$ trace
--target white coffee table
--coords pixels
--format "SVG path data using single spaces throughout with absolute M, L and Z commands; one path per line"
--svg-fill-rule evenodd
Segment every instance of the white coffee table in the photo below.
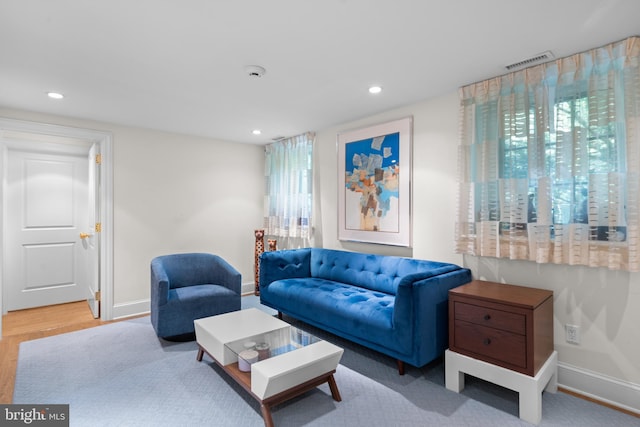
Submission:
M 201 361 L 204 353 L 208 354 L 222 369 L 256 399 L 260 402 L 262 415 L 266 426 L 273 426 L 271 407 L 290 399 L 314 388 L 323 383 L 328 383 L 333 399 L 337 401 L 342 401 L 333 375 L 341 359 L 344 349 L 317 338 L 257 309 L 253 308 L 200 319 L 194 320 L 196 337 L 199 348 L 196 360 Z M 261 360 L 251 364 L 248 373 L 240 369 L 248 367 L 244 360 L 239 356 L 251 343 L 268 344 L 268 354 L 261 352 Z

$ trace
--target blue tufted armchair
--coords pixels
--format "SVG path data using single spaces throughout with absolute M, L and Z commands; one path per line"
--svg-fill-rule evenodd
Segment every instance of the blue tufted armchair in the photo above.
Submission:
M 151 260 L 151 322 L 158 336 L 164 338 L 176 337 L 194 333 L 194 319 L 240 310 L 241 306 L 241 274 L 222 258 L 216 255 L 204 253 L 184 253 L 159 256 Z

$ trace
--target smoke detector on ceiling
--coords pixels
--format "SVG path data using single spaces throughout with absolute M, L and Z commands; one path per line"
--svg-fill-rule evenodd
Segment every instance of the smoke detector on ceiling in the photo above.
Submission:
M 256 65 L 250 65 L 245 67 L 246 72 L 250 78 L 259 78 L 263 76 L 266 72 L 266 68 Z
M 555 58 L 555 57 L 551 51 L 546 51 L 534 56 L 512 64 L 505 66 L 506 70 L 512 71 L 518 69 L 524 68 L 549 61 Z

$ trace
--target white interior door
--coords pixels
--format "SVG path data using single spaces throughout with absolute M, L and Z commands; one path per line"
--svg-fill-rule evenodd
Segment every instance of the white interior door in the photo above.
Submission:
M 4 303 L 7 311 L 82 300 L 86 299 L 89 274 L 85 248 L 80 233 L 88 233 L 88 164 L 87 155 L 55 154 L 16 149 L 8 149 L 6 197 L 8 204 L 6 211 L 5 274 L 5 296 Z
M 112 135 L 108 132 L 11 119 L 0 117 L 0 177 L 2 181 L 0 185 L 0 199 L 2 203 L 0 218 L 2 241 L 0 248 L 0 310 L 4 315 L 8 310 L 8 283 L 14 281 L 8 277 L 7 267 L 14 264 L 15 254 L 21 246 L 8 242 L 10 233 L 7 218 L 14 208 L 8 196 L 8 153 L 12 150 L 58 153 L 72 153 L 86 160 L 92 143 L 98 143 L 100 150 L 101 163 L 96 181 L 96 207 L 98 211 L 96 217 L 100 219 L 101 229 L 98 239 L 94 239 L 98 266 L 94 271 L 98 271 L 99 281 L 94 289 L 100 289 L 100 318 L 111 321 L 114 317 L 113 291 L 113 170 Z M 88 289 L 86 286 L 83 299 L 87 299 Z M 129 312 L 122 312 L 121 316 L 129 315 Z M 88 220 L 86 230 L 91 229 Z M 0 317 L 0 330 L 2 325 L 2 317 Z M 90 166 L 85 163 L 85 170 Z M 16 276 L 12 270 L 11 275 Z M 71 238 L 76 239 L 75 234 Z
M 100 229 L 101 229 L 99 197 L 100 191 L 100 166 L 101 164 L 98 144 L 93 144 L 89 152 L 88 159 L 88 183 L 87 187 L 88 193 L 88 212 L 89 228 L 87 232 L 83 234 L 82 243 L 86 260 L 85 260 L 88 270 L 88 289 L 87 301 L 95 318 L 100 318 L 100 272 L 99 268 L 100 250 Z

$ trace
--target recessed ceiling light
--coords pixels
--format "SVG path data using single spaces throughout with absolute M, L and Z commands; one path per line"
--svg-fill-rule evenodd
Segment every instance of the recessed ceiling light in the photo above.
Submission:
M 264 67 L 257 65 L 249 65 L 245 67 L 245 71 L 248 75 L 249 77 L 254 78 L 259 78 L 263 76 L 266 72 L 266 70 Z
M 60 93 L 56 92 L 47 92 L 47 94 L 50 98 L 55 99 L 63 99 L 64 97 L 64 95 Z
M 377 94 L 381 92 L 382 91 L 382 87 L 378 86 L 372 86 L 369 88 L 369 92 L 372 94 Z
M 259 135 L 261 134 L 261 130 L 257 129 L 256 129 L 251 132 L 255 135 Z

